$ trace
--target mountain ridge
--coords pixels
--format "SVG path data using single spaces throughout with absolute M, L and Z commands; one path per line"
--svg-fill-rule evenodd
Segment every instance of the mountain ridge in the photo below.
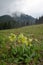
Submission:
M 32 21 L 36 19 L 31 16 L 25 14 L 21 14 L 19 17 L 17 13 L 14 14 L 12 16 L 8 15 L 6 15 L 0 16 L 0 23 L 3 19 L 3 21 L 6 20 L 11 20 L 9 21 L 14 20 L 18 22 L 30 21 L 34 22 Z
M 0 29 L 7 29 L 16 28 L 24 26 L 31 25 L 35 24 L 35 18 L 34 18 L 31 16 L 25 15 L 27 14 L 21 14 L 19 17 L 17 13 L 15 17 L 15 15 L 9 16 L 11 15 L 6 15 L 0 16 Z

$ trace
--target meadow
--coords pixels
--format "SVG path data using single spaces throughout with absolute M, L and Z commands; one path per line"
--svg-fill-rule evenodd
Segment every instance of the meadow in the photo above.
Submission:
M 33 62 L 29 62 L 29 64 L 28 64 L 28 62 L 27 62 L 27 65 L 43 65 L 43 24 L 39 24 L 39 25 L 25 26 L 26 27 L 16 28 L 16 29 L 0 30 L 0 65 L 15 65 L 14 63 L 12 63 L 13 61 L 12 61 L 12 58 L 9 59 L 9 60 L 7 59 L 7 60 L 4 60 L 5 58 L 7 58 L 7 55 L 4 54 L 9 54 L 7 53 L 9 51 L 7 50 L 8 48 L 4 48 L 5 47 L 3 43 L 6 43 L 7 46 L 10 47 L 8 46 L 10 42 L 9 41 L 7 38 L 8 38 L 9 35 L 12 33 L 17 35 L 20 34 L 21 32 L 23 35 L 26 36 L 27 38 L 33 38 L 33 39 L 37 39 L 38 40 L 38 42 L 33 41 L 36 47 L 30 49 L 35 49 L 34 52 L 36 51 L 36 52 L 38 55 L 37 56 L 35 56 L 35 59 L 38 57 L 39 58 L 40 55 L 40 59 L 38 59 L 37 61 L 35 60 L 35 64 L 34 61 Z M 7 41 L 4 42 L 2 42 L 3 41 L 3 39 L 7 39 Z M 31 61 L 29 59 L 27 61 Z M 29 52 L 30 50 L 25 53 Z M 38 44 L 38 47 L 37 47 L 37 44 Z M 36 51 L 36 48 L 37 48 L 37 51 Z M 14 60 L 14 57 L 13 57 L 13 60 Z M 25 65 L 25 64 L 22 64 L 22 65 Z M 3 44 L 1 45 L 1 43 Z M 32 52 L 34 54 L 33 51 Z M 2 39 L 2 38 L 4 38 Z M 37 52 L 38 51 L 38 53 Z M 1 57 L 1 56 L 3 56 Z M 27 58 L 27 56 L 26 57 Z M 37 62 L 37 61 L 39 61 Z M 8 62 L 6 63 L 6 62 Z M 3 45 L 3 46 L 2 46 Z M 3 46 L 4 46 L 4 47 Z M 27 47 L 26 47 L 27 48 Z M 13 49 L 13 48 L 12 48 Z M 11 50 L 11 49 L 10 49 Z M 14 49 L 15 50 L 15 49 Z M 28 49 L 27 50 L 28 50 Z M 20 50 L 21 51 L 21 50 Z M 18 51 L 17 51 L 18 52 Z M 31 53 L 31 52 L 30 52 Z M 39 54 L 38 54 L 39 53 Z M 28 55 L 28 54 L 27 54 Z M 30 54 L 31 55 L 31 54 Z M 10 61 L 11 61 L 11 62 Z M 20 64 L 21 65 L 21 64 Z

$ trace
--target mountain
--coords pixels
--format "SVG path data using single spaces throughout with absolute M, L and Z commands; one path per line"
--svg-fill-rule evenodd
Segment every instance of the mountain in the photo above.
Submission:
M 25 22 L 25 24 L 30 24 L 28 25 L 35 24 L 35 18 L 34 18 L 31 16 L 21 13 L 17 13 L 13 14 L 13 19 L 18 22 Z
M 21 13 L 15 13 L 14 15 L 14 12 L 12 16 L 8 15 L 6 15 L 0 16 L 0 22 L 4 22 L 13 21 L 13 20 L 20 23 L 20 22 L 24 22 L 26 24 L 27 23 L 31 25 L 31 24 L 35 24 L 35 18 L 34 18 L 31 16 Z
M 12 28 L 16 28 L 29 25 L 35 24 L 35 18 L 34 18 L 31 16 L 21 13 L 14 13 L 16 14 L 11 15 L 13 16 L 7 15 L 0 16 L 0 29 L 7 29 Z
M 9 15 L 2 15 L 4 16 L 0 16 L 0 22 L 5 22 L 12 21 L 14 19 Z
M 16 21 L 14 21 L 12 17 L 9 15 L 2 15 L 4 16 L 0 16 L 0 30 L 5 29 L 9 29 L 17 27 L 16 26 Z

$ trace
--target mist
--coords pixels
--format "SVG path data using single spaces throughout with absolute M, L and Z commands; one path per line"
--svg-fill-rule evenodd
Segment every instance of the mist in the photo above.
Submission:
M 19 12 L 29 15 L 33 16 L 34 17 L 38 17 L 42 15 L 43 15 L 43 0 L 0 0 L 0 15 L 8 14 L 12 15 L 12 13 Z

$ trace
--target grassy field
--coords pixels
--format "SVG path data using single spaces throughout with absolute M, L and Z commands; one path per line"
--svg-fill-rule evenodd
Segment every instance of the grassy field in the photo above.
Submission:
M 41 61 L 39 60 L 40 62 L 39 62 L 39 65 L 43 65 L 43 24 L 40 24 L 40 25 L 25 26 L 25 27 L 17 28 L 17 29 L 0 30 L 0 44 L 2 39 L 1 38 L 5 37 L 4 38 L 7 38 L 8 35 L 11 33 L 15 33 L 15 34 L 23 33 L 25 35 L 29 37 L 32 37 L 38 39 L 39 43 L 38 45 L 40 46 L 40 49 L 41 51 L 39 53 L 41 52 L 41 57 L 40 58 L 41 58 Z M 5 59 L 5 56 L 3 55 L 3 53 L 7 52 L 5 48 L 2 48 L 0 47 L 0 54 L 2 54 L 0 55 L 1 56 L 1 55 L 4 56 Z M 0 64 L 0 65 L 14 65 L 14 64 L 10 64 L 8 63 L 8 64 Z M 1 63 L 3 60 L 1 61 L 1 59 L 4 59 L 2 58 L 0 59 Z M 37 64 L 34 64 L 34 65 L 37 65 Z M 12 60 L 10 59 L 9 61 Z M 32 65 L 32 64 L 29 64 Z M 40 64 L 40 63 L 42 63 Z M 41 57 L 42 57 L 42 58 Z
M 3 36 L 5 35 L 6 36 L 10 34 L 11 33 L 20 34 L 18 33 L 23 33 L 27 35 L 31 34 L 32 35 L 37 38 L 41 41 L 43 41 L 43 24 L 39 24 L 41 25 L 35 25 L 22 27 L 21 28 L 13 29 L 4 30 L 0 30 L 0 35 L 4 35 Z

